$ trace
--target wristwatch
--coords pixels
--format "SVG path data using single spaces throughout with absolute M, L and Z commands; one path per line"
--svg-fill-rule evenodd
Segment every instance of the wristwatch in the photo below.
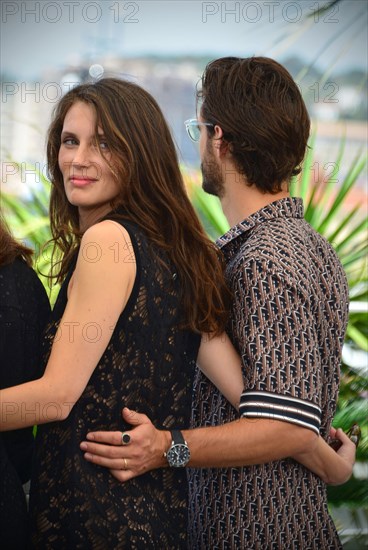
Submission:
M 190 451 L 186 441 L 184 439 L 182 433 L 178 430 L 173 430 L 170 432 L 172 437 L 172 442 L 170 447 L 167 452 L 164 453 L 164 457 L 166 457 L 170 467 L 184 467 L 189 462 L 190 458 Z

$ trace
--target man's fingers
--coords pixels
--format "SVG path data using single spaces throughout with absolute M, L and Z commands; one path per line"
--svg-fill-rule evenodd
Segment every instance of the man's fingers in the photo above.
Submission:
M 119 458 L 108 458 L 94 454 L 89 453 L 85 453 L 84 458 L 88 461 L 92 463 L 109 469 L 111 474 L 120 482 L 124 482 L 129 480 L 133 478 L 143 472 L 137 472 L 129 469 L 129 459 Z
M 339 428 L 336 430 L 335 437 L 338 439 L 343 442 L 348 442 L 350 439 L 346 433 L 340 428 Z
M 88 433 L 86 437 L 89 441 L 93 441 L 99 443 L 104 443 L 110 445 L 117 445 L 117 446 L 122 444 L 122 431 L 116 432 L 118 431 L 112 432 L 106 432 L 98 431 L 96 432 L 92 432 Z
M 137 426 L 143 424 L 151 423 L 150 419 L 144 414 L 131 410 L 126 407 L 124 407 L 122 411 L 122 416 L 125 421 L 133 426 Z
M 338 428 L 335 435 L 336 439 L 337 439 L 342 442 L 345 446 L 349 446 L 355 447 L 355 445 L 351 440 L 349 436 L 340 428 Z
M 88 452 L 84 454 L 84 458 L 88 461 L 94 464 L 105 467 L 110 469 L 121 470 L 125 469 L 124 459 L 120 458 L 109 458 Z
M 93 443 L 89 441 L 85 441 L 80 444 L 81 450 L 85 452 L 95 455 L 102 456 L 108 458 L 121 458 L 122 456 L 129 457 L 129 452 L 126 447 L 110 445 L 105 445 L 97 442 Z

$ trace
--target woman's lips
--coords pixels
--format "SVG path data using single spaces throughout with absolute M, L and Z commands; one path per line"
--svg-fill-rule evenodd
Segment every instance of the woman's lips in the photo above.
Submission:
M 74 186 L 81 187 L 85 186 L 96 181 L 97 180 L 93 178 L 79 177 L 74 176 L 69 179 Z

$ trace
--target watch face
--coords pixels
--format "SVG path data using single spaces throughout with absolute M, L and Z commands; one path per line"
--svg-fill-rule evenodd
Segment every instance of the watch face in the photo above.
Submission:
M 188 462 L 190 458 L 190 452 L 188 446 L 184 444 L 175 444 L 168 450 L 167 455 L 167 459 L 171 467 L 181 467 L 185 466 Z

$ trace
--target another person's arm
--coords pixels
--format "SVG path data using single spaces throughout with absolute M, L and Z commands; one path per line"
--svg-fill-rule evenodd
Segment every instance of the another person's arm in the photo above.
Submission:
M 197 358 L 197 364 L 200 369 L 206 376 L 221 392 L 237 411 L 239 409 L 240 397 L 244 387 L 244 381 L 242 373 L 241 359 L 232 344 L 227 334 L 223 333 L 222 335 L 210 338 L 209 335 L 203 334 Z
M 0 426 L 3 431 L 65 419 L 85 388 L 92 373 L 109 342 L 116 323 L 129 297 L 135 279 L 135 264 L 131 262 L 124 262 L 124 254 L 119 255 L 122 261 L 116 262 L 116 257 L 111 250 L 111 242 L 119 242 L 122 252 L 130 241 L 128 234 L 122 227 L 114 222 L 106 221 L 90 227 L 83 236 L 76 266 L 69 289 L 68 302 L 53 344 L 49 360 L 44 375 L 37 380 L 2 390 L 0 394 Z M 98 248 L 100 255 L 99 261 L 89 261 L 88 253 L 89 247 Z
M 156 429 L 146 415 L 125 408 L 122 413 L 125 421 L 134 427 L 129 433 L 132 441 L 126 447 L 121 444 L 121 432 L 94 432 L 87 435 L 88 441 L 82 442 L 81 448 L 85 453 L 86 460 L 108 468 L 119 481 L 123 482 L 153 469 L 169 466 L 164 455 L 171 443 L 170 431 Z M 182 430 L 185 440 L 188 442 L 192 457 L 187 467 L 223 467 L 249 465 L 268 461 L 268 455 L 275 456 L 275 451 L 267 441 L 267 435 L 271 434 L 274 428 L 270 422 L 265 430 L 265 420 L 261 426 L 253 425 L 254 430 L 249 430 L 249 420 L 241 419 L 223 426 Z M 324 482 L 331 484 L 342 484 L 350 478 L 355 459 L 355 446 L 341 430 L 333 431 L 333 436 L 341 440 L 342 445 L 336 453 L 320 435 L 309 447 L 302 444 L 303 450 L 296 452 L 292 457 L 322 478 Z M 297 445 L 298 440 L 291 443 L 284 442 L 279 448 L 277 454 L 280 459 L 288 456 L 286 448 Z M 266 447 L 262 454 L 251 449 L 252 441 L 263 441 Z M 226 453 L 226 443 L 232 451 L 236 437 L 238 451 L 235 455 Z M 217 449 L 225 447 L 225 451 L 220 457 Z M 128 470 L 123 469 L 125 464 L 124 459 L 128 459 Z M 273 440 L 274 432 L 268 439 Z M 286 430 L 288 425 L 284 422 Z

